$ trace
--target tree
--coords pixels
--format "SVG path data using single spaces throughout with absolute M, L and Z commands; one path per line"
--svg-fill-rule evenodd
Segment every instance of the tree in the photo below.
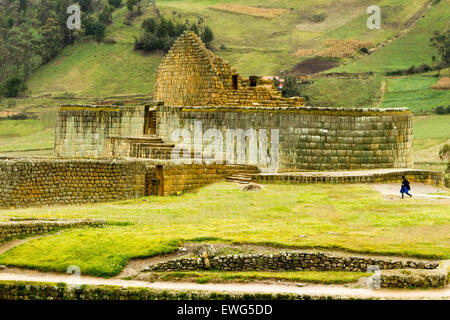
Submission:
M 7 98 L 12 98 L 16 97 L 22 92 L 26 90 L 26 87 L 22 80 L 19 76 L 15 75 L 6 80 L 3 84 L 0 89 L 0 94 Z
M 53 18 L 49 18 L 46 23 L 41 29 L 41 31 L 43 38 L 43 50 L 44 52 L 43 57 L 44 63 L 47 62 L 57 54 L 63 44 L 63 40 L 61 34 L 61 30 L 59 25 L 57 21 Z
M 441 33 L 437 31 L 434 32 L 434 34 L 430 40 L 430 45 L 438 50 L 441 60 L 444 64 L 446 64 L 450 63 L 450 29 Z
M 127 0 L 127 7 L 129 11 L 133 11 L 133 7 L 138 3 L 138 0 Z
M 119 8 L 122 4 L 122 0 L 108 0 L 108 3 L 115 8 Z
M 105 5 L 102 11 L 98 14 L 98 18 L 100 22 L 107 25 L 111 23 L 112 23 L 112 14 L 115 8 L 109 5 Z
M 211 43 L 214 39 L 214 35 L 210 27 L 206 25 L 201 35 L 201 38 L 202 40 L 208 48 L 210 47 Z
M 78 0 L 78 2 L 82 11 L 87 13 L 88 12 L 91 10 L 91 0 Z

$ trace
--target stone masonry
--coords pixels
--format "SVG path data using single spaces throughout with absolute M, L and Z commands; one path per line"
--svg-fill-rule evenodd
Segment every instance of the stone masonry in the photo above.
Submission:
M 155 100 L 164 101 L 166 105 L 175 106 L 235 105 L 242 106 L 262 105 L 267 106 L 302 106 L 305 102 L 303 98 L 295 98 L 285 99 L 281 97 L 281 93 L 276 89 L 271 81 L 264 81 L 260 78 L 243 80 L 241 76 L 222 58 L 209 51 L 197 35 L 190 31 L 186 31 L 175 43 L 163 60 L 157 70 L 155 85 Z

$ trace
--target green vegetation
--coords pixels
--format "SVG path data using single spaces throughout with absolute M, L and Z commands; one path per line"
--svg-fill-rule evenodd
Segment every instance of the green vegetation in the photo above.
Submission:
M 139 38 L 135 38 L 134 46 L 135 50 L 142 50 L 146 52 L 150 52 L 160 50 L 168 52 L 178 37 L 182 35 L 184 31 L 189 30 L 195 33 L 200 37 L 207 47 L 209 47 L 214 37 L 212 30 L 208 26 L 204 25 L 201 19 L 192 25 L 187 21 L 183 23 L 174 21 L 169 17 L 161 17 L 160 19 L 148 18 L 143 21 L 141 26 L 144 32 Z
M 222 183 L 206 187 L 197 192 L 178 197 L 155 197 L 104 204 L 0 211 L 0 217 L 64 217 L 103 218 L 109 221 L 135 223 L 131 225 L 110 225 L 104 228 L 72 230 L 30 241 L 15 248 L 0 256 L 0 264 L 60 271 L 64 272 L 69 265 L 79 265 L 84 274 L 103 276 L 117 275 L 131 258 L 151 256 L 178 250 L 179 243 L 207 238 L 211 241 L 268 244 L 284 247 L 313 247 L 327 249 L 340 249 L 358 252 L 424 257 L 450 258 L 448 201 L 412 200 L 407 202 L 384 200 L 381 194 L 376 193 L 367 185 L 266 185 L 261 192 L 240 192 L 235 184 Z
M 450 90 L 439 90 L 429 88 L 433 85 L 440 79 L 432 76 L 417 75 L 409 76 L 397 78 L 386 78 L 386 90 L 381 107 L 408 107 L 415 113 L 428 113 L 440 106 L 448 106 L 450 99 Z
M 424 63 L 431 64 L 433 55 L 437 55 L 437 50 L 430 46 L 430 39 L 436 30 L 445 30 L 448 26 L 448 17 L 442 13 L 450 11 L 450 3 L 447 1 L 441 1 L 426 13 L 425 17 L 418 22 L 417 26 L 404 36 L 377 50 L 375 52 L 356 61 L 350 61 L 346 64 L 330 70 L 329 72 L 367 72 L 369 71 L 383 73 L 387 71 L 404 70 L 414 65 L 418 66 Z
M 37 119 L 31 119 L 27 120 L 0 120 L 0 154 L 5 152 L 16 151 L 22 151 L 42 149 L 52 150 L 54 141 L 54 128 L 46 123 Z
M 163 272 L 165 273 L 153 272 L 144 278 L 147 280 L 154 281 L 195 281 L 199 283 L 222 282 L 247 282 L 267 280 L 276 281 L 303 282 L 323 284 L 341 284 L 355 282 L 369 274 L 361 272 L 345 272 L 323 271 L 303 271 L 281 272 L 256 272 L 252 271 L 244 272 L 230 272 L 208 271 L 196 271 L 194 272 Z
M 321 78 L 316 80 L 310 85 L 304 87 L 303 94 L 308 97 L 308 103 L 315 106 L 354 107 L 375 107 L 378 103 L 381 97 L 380 98 L 381 77 L 374 76 L 361 79 L 341 79 L 332 77 L 328 78 Z

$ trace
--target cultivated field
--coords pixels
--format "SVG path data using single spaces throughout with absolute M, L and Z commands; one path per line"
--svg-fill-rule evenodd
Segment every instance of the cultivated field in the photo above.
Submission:
M 288 11 L 287 9 L 269 8 L 258 7 L 244 6 L 244 5 L 225 3 L 227 4 L 218 4 L 210 6 L 209 8 L 222 11 L 246 15 L 256 17 L 271 19 L 277 18 L 281 16 Z

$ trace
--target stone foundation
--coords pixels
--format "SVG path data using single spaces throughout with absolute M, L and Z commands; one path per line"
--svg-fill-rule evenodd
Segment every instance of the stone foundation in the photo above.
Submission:
M 443 172 L 425 170 L 405 169 L 390 170 L 388 169 L 382 169 L 378 170 L 357 171 L 339 172 L 311 172 L 281 173 L 267 174 L 263 173 L 252 176 L 252 181 L 259 183 L 282 183 L 293 184 L 316 183 L 344 184 L 353 183 L 398 183 L 402 181 L 402 176 L 406 176 L 410 182 L 420 182 L 432 185 L 441 186 L 445 186 L 445 178 Z

